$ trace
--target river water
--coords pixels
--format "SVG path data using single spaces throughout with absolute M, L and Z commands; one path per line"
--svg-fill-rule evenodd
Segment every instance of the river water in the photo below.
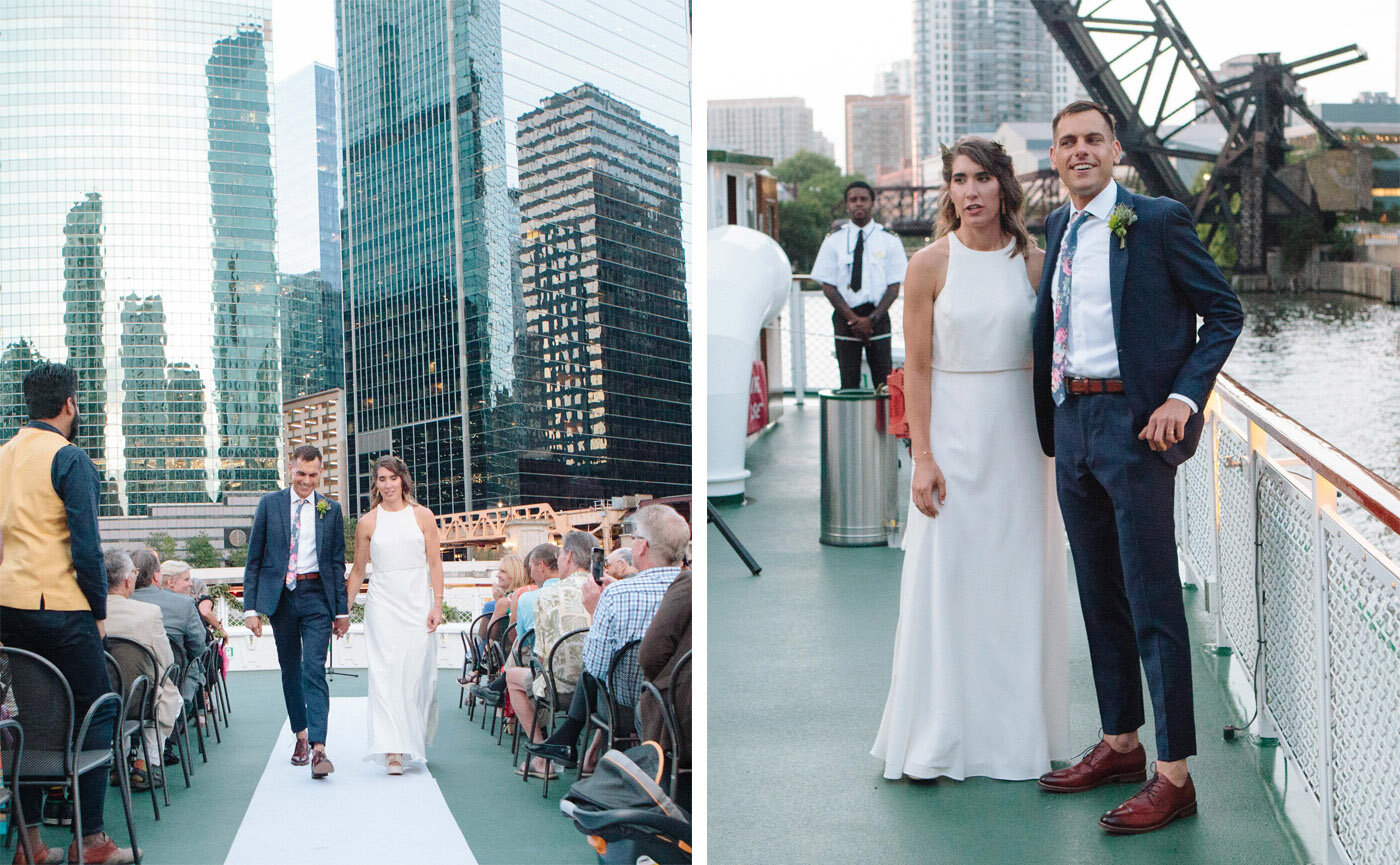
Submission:
M 1400 307 L 1342 294 L 1316 293 L 1250 294 L 1241 297 L 1247 315 L 1244 329 L 1225 367 L 1226 374 L 1390 482 L 1400 486 Z M 1353 522 L 1364 535 L 1395 560 L 1400 561 L 1400 538 L 1344 500 L 1338 512 Z

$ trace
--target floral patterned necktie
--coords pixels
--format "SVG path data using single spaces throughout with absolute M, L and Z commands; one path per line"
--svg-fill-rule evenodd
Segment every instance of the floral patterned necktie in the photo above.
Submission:
M 302 508 L 308 502 L 304 499 L 297 501 L 292 525 L 290 546 L 288 571 L 285 578 L 285 585 L 288 590 L 295 590 L 297 573 L 300 523 Z
M 1051 381 L 1052 397 L 1056 406 L 1062 404 L 1066 396 L 1065 371 L 1068 337 L 1070 296 L 1074 256 L 1077 249 L 1078 231 L 1089 214 L 1086 209 L 1076 217 L 1067 232 L 1058 287 L 1054 294 L 1054 327 L 1052 351 Z

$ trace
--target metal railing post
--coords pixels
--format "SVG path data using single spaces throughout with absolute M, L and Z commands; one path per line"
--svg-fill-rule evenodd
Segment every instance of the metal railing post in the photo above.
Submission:
M 1215 623 L 1215 641 L 1210 647 L 1216 654 L 1226 655 L 1231 653 L 1231 643 L 1225 627 L 1223 618 L 1221 552 L 1222 517 L 1221 512 L 1221 473 L 1219 439 L 1220 405 L 1218 396 L 1212 394 L 1209 405 L 1213 406 L 1208 423 L 1208 429 L 1211 459 L 1213 495 L 1211 502 L 1214 512 L 1212 546 L 1212 570 L 1209 576 L 1206 595 Z
M 792 361 L 792 379 L 796 404 L 800 406 L 805 403 L 806 379 L 805 335 L 805 311 L 800 280 L 794 279 L 791 284 L 789 301 L 790 337 Z
M 1250 547 L 1252 551 L 1252 571 L 1255 583 L 1256 623 L 1256 641 L 1254 685 L 1256 707 L 1255 736 L 1260 745 L 1273 745 L 1277 743 L 1277 730 L 1267 706 L 1267 651 L 1265 616 L 1265 601 L 1263 556 L 1261 551 L 1262 537 L 1259 524 L 1261 463 L 1267 451 L 1267 433 L 1251 419 L 1247 421 L 1250 452 L 1247 476 L 1250 492 Z
M 1329 865 L 1333 862 L 1334 810 L 1332 783 L 1331 691 L 1330 680 L 1328 556 L 1326 550 L 1326 536 L 1323 517 L 1324 513 L 1336 514 L 1337 498 L 1336 487 L 1314 470 L 1312 483 L 1314 566 L 1316 579 L 1319 692 L 1319 753 L 1322 764 L 1319 768 L 1320 780 L 1319 801 L 1322 817 L 1322 865 Z

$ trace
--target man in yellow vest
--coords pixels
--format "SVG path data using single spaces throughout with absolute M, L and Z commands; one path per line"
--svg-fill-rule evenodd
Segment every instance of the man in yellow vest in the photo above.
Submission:
M 72 442 L 78 433 L 77 378 L 73 370 L 63 364 L 43 363 L 31 370 L 22 381 L 30 422 L 0 449 L 0 644 L 41 654 L 61 671 L 72 690 L 77 723 L 99 697 L 110 691 L 102 642 L 107 605 L 107 582 L 97 523 L 99 475 L 90 458 Z M 119 847 L 103 830 L 104 800 L 108 777 L 106 770 L 91 770 L 79 778 L 85 863 L 133 863 L 133 850 Z M 37 863 L 63 862 L 64 850 L 46 848 L 39 836 L 42 789 L 24 786 L 20 794 Z M 83 749 L 111 748 L 116 707 L 108 703 L 94 716 Z M 71 846 L 67 858 L 76 862 L 76 846 Z

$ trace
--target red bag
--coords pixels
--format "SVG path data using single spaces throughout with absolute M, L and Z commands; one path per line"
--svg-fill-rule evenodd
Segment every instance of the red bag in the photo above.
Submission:
M 904 389 L 904 369 L 900 368 L 892 371 L 888 376 L 886 382 L 889 393 L 889 417 L 888 430 L 891 435 L 897 438 L 910 438 L 909 426 L 906 416 Z

